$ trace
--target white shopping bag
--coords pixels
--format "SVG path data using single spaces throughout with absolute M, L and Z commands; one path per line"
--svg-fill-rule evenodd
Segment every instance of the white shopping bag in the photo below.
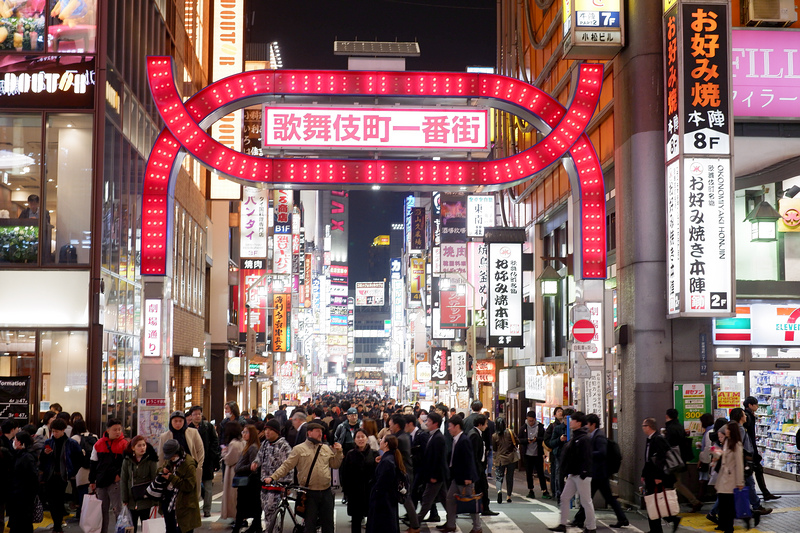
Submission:
M 671 489 L 663 489 L 659 490 L 657 485 L 657 492 L 645 496 L 645 502 L 649 518 L 655 520 L 677 515 L 680 511 L 677 494 L 675 490 Z
M 151 510 L 148 520 L 143 520 L 142 524 L 143 526 L 143 533 L 166 533 L 165 521 L 163 517 L 158 515 L 158 507 L 154 506 Z
M 101 533 L 102 527 L 102 503 L 95 494 L 89 494 L 84 497 L 81 510 L 80 527 L 84 533 Z

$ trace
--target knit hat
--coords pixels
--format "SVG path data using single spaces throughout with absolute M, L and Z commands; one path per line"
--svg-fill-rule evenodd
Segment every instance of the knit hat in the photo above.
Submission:
M 273 419 L 268 421 L 265 424 L 265 429 L 267 428 L 271 429 L 277 433 L 280 434 L 281 430 L 280 423 L 276 420 Z
M 168 459 L 180 452 L 181 447 L 177 440 L 173 439 L 168 439 L 164 444 L 162 449 L 164 457 Z
M 183 418 L 185 421 L 185 414 L 181 411 L 174 411 L 170 416 L 170 421 L 175 418 Z

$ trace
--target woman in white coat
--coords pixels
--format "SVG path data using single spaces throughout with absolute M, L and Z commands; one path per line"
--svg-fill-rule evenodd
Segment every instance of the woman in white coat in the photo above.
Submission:
M 715 449 L 715 455 L 720 464 L 715 486 L 718 496 L 718 521 L 719 529 L 726 533 L 732 533 L 734 529 L 734 521 L 736 513 L 734 495 L 734 489 L 741 489 L 745 488 L 744 473 L 743 447 L 738 422 L 730 422 L 728 426 L 728 430 L 724 441 L 722 450 Z
M 242 427 L 238 422 L 232 421 L 228 421 L 225 425 L 225 440 L 228 441 L 228 446 L 222 445 L 222 458 L 225 468 L 223 487 L 221 518 L 224 519 L 228 518 L 235 519 L 237 511 L 237 489 L 232 486 L 233 479 L 235 476 L 235 468 L 242 455 L 244 444 L 241 439 Z

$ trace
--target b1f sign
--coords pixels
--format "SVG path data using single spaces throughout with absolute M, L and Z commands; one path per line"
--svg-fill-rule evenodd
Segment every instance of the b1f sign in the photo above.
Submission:
M 264 146 L 270 149 L 299 148 L 328 149 L 346 149 L 423 150 L 428 149 L 482 151 L 488 150 L 488 111 L 473 109 L 415 109 L 411 108 L 315 107 L 264 107 Z

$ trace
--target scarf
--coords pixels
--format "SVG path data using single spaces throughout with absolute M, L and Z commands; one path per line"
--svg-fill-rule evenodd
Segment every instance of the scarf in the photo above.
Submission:
M 171 494 L 168 505 L 168 512 L 173 512 L 175 509 L 176 502 L 179 491 L 179 489 L 171 484 L 166 488 L 171 491 Z M 181 466 L 185 460 L 185 456 L 181 456 L 179 460 L 173 463 L 175 472 Z

